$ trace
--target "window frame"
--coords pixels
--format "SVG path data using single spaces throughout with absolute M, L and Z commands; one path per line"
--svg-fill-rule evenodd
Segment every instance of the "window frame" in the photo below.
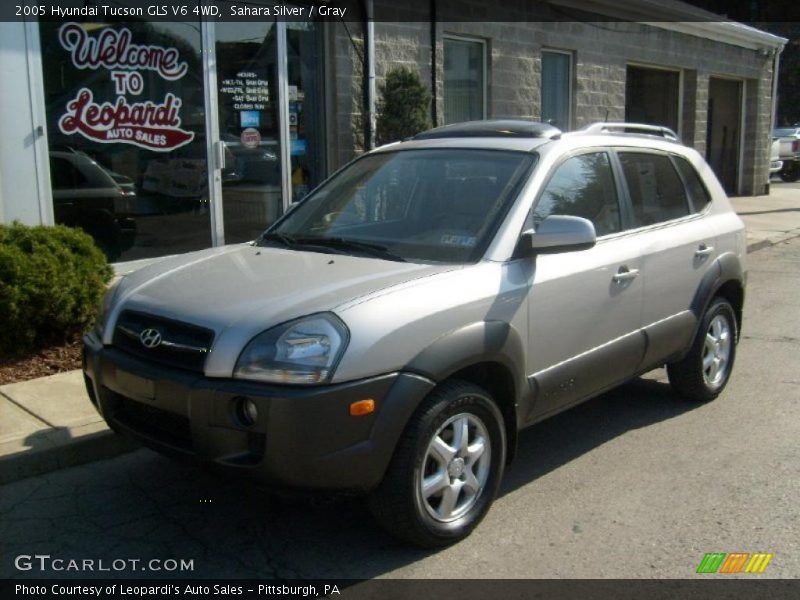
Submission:
M 481 48 L 481 66 L 483 75 L 482 86 L 482 110 L 481 119 L 487 119 L 489 114 L 488 107 L 489 72 L 488 57 L 488 41 L 484 38 L 458 34 L 445 33 L 442 37 L 442 100 L 443 104 L 442 115 L 444 124 L 448 124 L 445 117 L 444 106 L 444 97 L 445 73 L 444 66 L 445 42 L 449 40 L 458 42 L 475 43 L 480 44 Z
M 540 84 L 539 88 L 540 114 L 544 122 L 543 107 L 543 98 L 544 86 L 541 78 L 544 68 L 544 54 L 559 54 L 568 56 L 569 60 L 568 69 L 568 87 L 567 98 L 568 96 L 567 121 L 565 131 L 572 130 L 574 114 L 573 106 L 574 102 L 574 83 L 575 71 L 574 66 L 575 62 L 574 51 L 547 47 L 543 47 L 540 51 Z
M 629 146 L 617 146 L 610 149 L 613 155 L 614 167 L 618 173 L 620 182 L 624 190 L 624 202 L 626 206 L 625 212 L 627 221 L 623 229 L 622 234 L 632 234 L 671 226 L 682 222 L 701 218 L 713 203 L 713 195 L 705 211 L 695 212 L 689 191 L 679 171 L 672 158 L 673 152 L 652 148 Z M 630 192 L 619 155 L 623 153 L 653 154 L 666 157 L 669 161 L 683 187 L 687 202 L 688 214 L 668 220 L 646 225 L 637 225 L 633 217 L 634 213 Z
M 668 153 L 675 169 L 684 185 L 692 214 L 702 214 L 706 212 L 713 203 L 713 197 L 706 184 L 702 175 L 692 162 L 685 157 L 675 153 Z M 708 199 L 708 200 L 702 208 L 698 209 L 684 174 L 678 166 L 678 160 L 684 161 L 695 174 Z
M 617 197 L 620 216 L 620 231 L 598 236 L 596 241 L 599 243 L 605 240 L 614 238 L 625 234 L 629 231 L 628 226 L 631 221 L 629 213 L 630 209 L 629 203 L 624 195 L 628 188 L 623 188 L 620 178 L 621 172 L 617 170 L 616 165 L 617 159 L 612 147 L 604 146 L 595 146 L 578 149 L 562 154 L 551 166 L 544 178 L 528 210 L 523 227 L 523 232 L 534 228 L 531 217 L 556 172 L 566 161 L 582 155 L 603 153 L 607 155 L 612 178 Z

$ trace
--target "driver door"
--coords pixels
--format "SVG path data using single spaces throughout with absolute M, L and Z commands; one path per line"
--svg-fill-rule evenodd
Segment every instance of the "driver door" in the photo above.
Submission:
M 633 375 L 638 367 L 645 347 L 644 337 L 640 331 L 643 296 L 642 259 L 638 245 L 623 234 L 623 204 L 608 152 L 594 150 L 569 156 L 556 166 L 533 207 L 528 224 L 534 228 L 546 217 L 552 214 L 580 216 L 594 223 L 598 238 L 597 245 L 587 250 L 538 255 L 533 258 L 532 284 L 528 302 L 529 316 L 528 373 L 535 400 L 529 419 L 535 420 L 560 410 Z

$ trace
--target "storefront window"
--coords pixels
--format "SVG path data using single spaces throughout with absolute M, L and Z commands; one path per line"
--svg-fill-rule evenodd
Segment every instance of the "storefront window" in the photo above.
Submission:
M 324 127 L 323 122 L 323 100 L 319 74 L 321 70 L 321 42 L 317 27 L 314 23 L 288 22 L 287 27 L 289 123 L 291 147 L 291 166 L 292 202 L 298 201 L 305 197 L 311 189 L 323 179 L 324 166 L 323 161 L 322 144 Z
M 90 233 L 112 261 L 131 260 L 203 248 L 211 245 L 200 28 L 197 22 L 154 23 L 136 22 L 123 23 L 40 23 L 53 202 L 56 222 L 81 228 Z

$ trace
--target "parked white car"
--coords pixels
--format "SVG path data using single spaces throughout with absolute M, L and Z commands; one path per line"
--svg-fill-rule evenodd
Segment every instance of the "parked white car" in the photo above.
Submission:
M 780 158 L 780 139 L 774 139 L 771 146 L 770 163 L 769 171 L 770 175 L 780 172 L 783 166 L 783 162 Z

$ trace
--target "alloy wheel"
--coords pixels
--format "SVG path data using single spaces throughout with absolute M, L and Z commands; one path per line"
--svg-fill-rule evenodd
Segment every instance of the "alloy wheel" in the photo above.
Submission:
M 428 514 L 438 522 L 449 522 L 455 520 L 467 513 L 479 499 L 489 476 L 491 464 L 491 441 L 485 425 L 479 417 L 470 413 L 460 413 L 448 419 L 431 438 L 425 452 L 418 484 L 421 500 Z

